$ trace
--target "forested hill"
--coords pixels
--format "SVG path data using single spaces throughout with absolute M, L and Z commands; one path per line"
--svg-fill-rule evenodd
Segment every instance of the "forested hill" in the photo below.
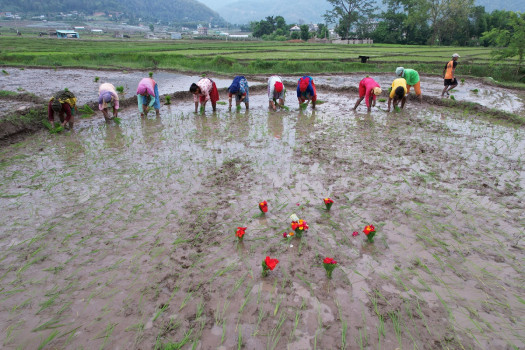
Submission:
M 150 18 L 168 21 L 181 22 L 203 21 L 215 24 L 225 24 L 224 19 L 216 12 L 212 10 L 205 5 L 195 0 L 20 0 L 16 1 L 8 0 L 0 0 L 0 11 L 9 11 L 36 14 L 42 14 L 78 11 L 86 14 L 90 14 L 94 12 L 111 12 L 115 11 L 124 13 L 135 17 Z

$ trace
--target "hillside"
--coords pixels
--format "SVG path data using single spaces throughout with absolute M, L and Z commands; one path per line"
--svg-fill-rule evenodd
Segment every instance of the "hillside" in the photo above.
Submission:
M 220 14 L 223 18 L 232 23 L 239 24 L 243 24 L 264 19 L 267 16 L 275 16 L 280 15 L 284 17 L 287 23 L 325 23 L 323 16 L 326 11 L 331 8 L 330 4 L 324 0 L 291 0 L 287 1 L 277 0 L 269 0 L 265 1 L 259 0 L 199 0 L 203 3 Z M 518 11 L 525 12 L 525 1 L 521 0 L 475 0 L 475 4 L 484 6 L 487 12 L 498 10 Z M 375 4 L 381 7 L 383 2 L 379 1 Z
M 221 25 L 225 23 L 224 19 L 216 12 L 212 10 L 205 5 L 195 0 L 151 0 L 147 1 L 135 0 L 99 0 L 95 1 L 85 0 L 52 0 L 48 1 L 40 0 L 20 0 L 15 2 L 10 0 L 0 0 L 0 11 L 10 11 L 35 14 L 43 14 L 76 11 L 82 12 L 88 14 L 95 12 L 115 11 L 136 17 L 158 19 L 167 21 L 182 22 L 190 22 L 197 21 L 210 22 Z

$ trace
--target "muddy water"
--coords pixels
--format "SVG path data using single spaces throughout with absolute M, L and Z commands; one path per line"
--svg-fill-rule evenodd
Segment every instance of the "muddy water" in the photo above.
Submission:
M 96 100 L 98 96 L 98 88 L 101 83 L 109 82 L 116 86 L 124 86 L 124 97 L 135 96 L 138 83 L 142 78 L 148 77 L 149 71 L 104 71 L 77 69 L 62 69 L 58 70 L 42 69 L 28 69 L 8 68 L 8 76 L 4 75 L 0 76 L 0 90 L 19 91 L 23 90 L 43 97 L 52 96 L 56 91 L 66 87 L 75 93 L 81 104 Z M 163 71 L 154 71 L 154 78 L 159 86 L 159 93 L 163 95 L 179 91 L 188 91 L 191 84 L 197 81 L 202 77 Z M 219 88 L 227 88 L 231 83 L 231 79 L 213 78 Z M 95 77 L 100 79 L 95 83 Z
M 497 87 L 490 86 L 473 79 L 468 79 L 462 84 L 459 79 L 459 85 L 449 94 L 459 101 L 465 101 L 477 103 L 488 108 L 492 108 L 514 113 L 525 115 L 525 92 Z M 315 76 L 315 83 L 337 87 L 358 87 L 360 81 L 365 75 L 355 75 L 333 76 Z M 444 86 L 442 77 L 428 76 L 421 76 L 421 86 L 422 94 L 436 97 L 440 97 Z M 370 75 L 373 78 L 386 90 L 391 86 L 393 79 L 396 78 L 394 73 L 388 74 L 375 73 Z M 293 84 L 297 82 L 297 77 L 285 77 L 286 82 Z
M 194 115 L 192 101 L 161 108 L 161 118 L 140 119 L 135 108 L 121 111 L 122 125 L 106 125 L 101 116 L 78 122 L 75 131 L 52 136 L 44 131 L 25 141 L 1 150 L 0 167 L 0 267 L 1 285 L 0 334 L 4 348 L 36 348 L 47 340 L 52 348 L 93 348 L 148 349 L 159 343 L 195 344 L 197 349 L 232 349 L 242 343 L 246 349 L 333 349 L 337 348 L 500 349 L 523 346 L 523 244 L 521 240 L 525 173 L 522 162 L 525 150 L 525 130 L 504 125 L 496 125 L 476 117 L 409 103 L 405 112 L 387 114 L 377 108 L 370 114 L 349 111 L 355 101 L 321 93 L 319 99 L 327 102 L 314 111 L 300 112 L 291 97 L 291 112 L 267 113 L 264 95 L 251 95 L 251 112 L 230 113 L 222 104 L 216 114 Z M 307 220 L 311 228 L 302 239 L 283 240 L 292 212 Z M 268 255 L 281 261 L 266 279 L 261 277 L 261 261 Z M 327 279 L 321 263 L 326 255 L 339 261 L 332 280 Z M 374 245 L 366 242 L 361 229 L 371 222 L 378 230 Z M 234 232 L 239 225 L 248 227 L 244 242 L 237 244 Z M 256 205 L 266 199 L 271 210 L 263 217 Z M 323 210 L 322 197 L 335 199 L 331 212 Z
M 0 90 L 19 91 L 27 91 L 42 97 L 48 97 L 58 90 L 67 87 L 76 94 L 82 104 L 97 100 L 99 83 L 109 82 L 115 85 L 124 87 L 124 97 L 130 97 L 135 94 L 137 84 L 143 77 L 147 77 L 149 72 L 145 71 L 105 71 L 74 69 L 62 69 L 58 70 L 42 69 L 28 69 L 8 68 L 9 75 L 0 75 Z M 468 79 L 460 84 L 451 94 L 456 100 L 472 102 L 488 107 L 525 115 L 525 92 L 490 86 L 473 79 Z M 163 95 L 181 91 L 187 91 L 192 83 L 198 81 L 201 77 L 194 75 L 187 75 L 165 71 L 154 71 L 154 78 L 159 85 L 159 92 Z M 360 74 L 350 74 L 342 76 L 330 75 L 324 75 L 314 76 L 317 84 L 328 85 L 336 88 L 345 87 L 358 87 L 360 81 L 364 76 Z M 443 88 L 443 80 L 439 77 L 423 76 L 421 80 L 422 94 L 439 97 Z M 394 74 L 384 74 L 378 73 L 371 76 L 387 90 L 394 78 Z M 216 83 L 218 88 L 227 88 L 231 83 L 231 78 L 212 77 Z M 257 76 L 250 78 L 251 86 L 265 84 L 268 76 Z M 291 92 L 296 87 L 297 77 L 285 76 L 286 85 Z M 95 77 L 99 77 L 99 82 L 94 81 Z M 351 94 L 352 100 L 356 94 Z

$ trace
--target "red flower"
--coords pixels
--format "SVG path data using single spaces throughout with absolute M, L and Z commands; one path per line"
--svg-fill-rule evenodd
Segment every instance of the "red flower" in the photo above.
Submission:
M 335 202 L 330 198 L 324 198 L 324 203 L 327 204 L 332 204 Z
M 288 235 L 287 232 L 284 232 L 283 235 L 284 238 L 287 238 Z
M 355 230 L 352 234 L 353 238 L 354 237 L 358 236 L 359 233 L 356 231 Z
M 323 260 L 324 265 L 325 264 L 337 264 L 337 260 L 336 262 L 334 259 L 327 257 Z
M 365 226 L 365 227 L 363 231 L 365 234 L 366 235 L 368 236 L 370 233 L 375 232 L 375 227 L 372 225 L 369 225 Z
M 266 200 L 264 201 L 259 203 L 259 207 L 262 212 L 265 213 L 268 211 L 268 204 Z
M 248 228 L 246 227 L 238 227 L 236 232 L 236 236 L 240 238 L 242 238 L 245 233 L 245 230 Z
M 294 230 L 294 231 L 299 227 L 299 223 L 295 221 L 292 221 L 291 226 L 292 230 Z
M 271 259 L 268 255 L 265 259 L 265 263 L 267 267 L 269 270 L 273 270 L 279 262 L 278 259 Z

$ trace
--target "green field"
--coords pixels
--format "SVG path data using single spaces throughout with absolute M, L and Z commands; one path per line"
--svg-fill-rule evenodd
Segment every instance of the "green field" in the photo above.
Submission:
M 89 68 L 133 69 L 168 69 L 182 71 L 213 71 L 219 73 L 242 73 L 247 74 L 282 73 L 389 72 L 399 65 L 412 67 L 422 73 L 434 74 L 441 72 L 444 65 L 454 52 L 460 53 L 461 73 L 476 76 L 489 76 L 501 81 L 516 81 L 519 77 L 511 66 L 515 61 L 510 60 L 491 66 L 491 48 L 410 46 L 378 44 L 370 45 L 346 45 L 272 42 L 177 41 L 113 40 L 61 40 L 46 38 L 11 37 L 0 37 L 0 62 L 8 66 L 76 67 Z M 359 55 L 370 56 L 369 63 L 364 64 L 360 62 Z

